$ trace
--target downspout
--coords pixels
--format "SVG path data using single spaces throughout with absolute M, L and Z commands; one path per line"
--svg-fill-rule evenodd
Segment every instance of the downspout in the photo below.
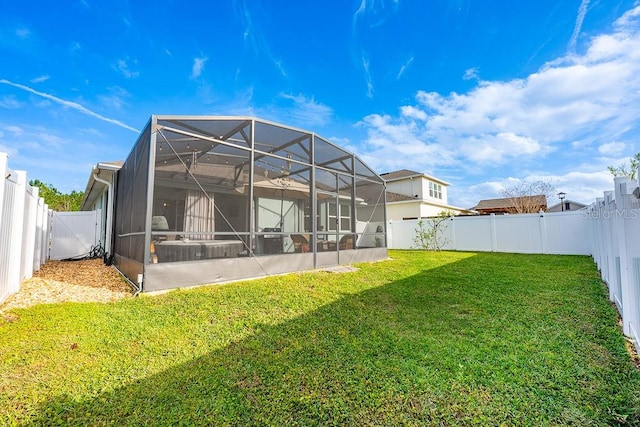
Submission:
M 108 200 L 106 220 L 105 239 L 105 252 L 107 260 L 111 254 L 111 241 L 112 227 L 113 205 L 113 187 L 112 183 L 106 180 L 99 178 L 96 172 L 97 167 L 93 166 L 93 177 L 96 181 L 106 185 L 108 189 Z

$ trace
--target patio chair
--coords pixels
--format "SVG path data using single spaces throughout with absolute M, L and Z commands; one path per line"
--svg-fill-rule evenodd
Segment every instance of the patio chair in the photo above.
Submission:
M 291 234 L 290 237 L 293 242 L 294 248 L 294 252 L 301 253 L 310 252 L 310 245 L 308 239 L 302 234 Z
M 339 249 L 341 250 L 350 249 L 354 249 L 355 247 L 355 235 L 353 234 L 343 235 L 339 242 Z

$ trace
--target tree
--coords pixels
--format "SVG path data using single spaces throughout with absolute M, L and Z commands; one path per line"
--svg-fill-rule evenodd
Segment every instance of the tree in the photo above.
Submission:
M 44 198 L 45 202 L 49 207 L 51 209 L 55 211 L 79 211 L 84 196 L 84 192 L 72 191 L 71 193 L 67 194 L 62 193 L 52 185 L 44 183 L 38 179 L 29 181 L 29 185 L 39 188 L 39 196 Z
M 617 167 L 611 166 L 607 166 L 608 171 L 614 176 L 629 176 L 631 180 L 635 180 L 638 167 L 640 164 L 640 152 L 629 158 L 629 167 L 627 170 L 627 165 L 624 164 Z
M 446 221 L 455 214 L 450 211 L 442 211 L 435 217 L 431 217 L 425 220 L 421 219 L 417 222 L 416 234 L 413 240 L 416 248 L 425 250 L 438 251 L 442 250 L 449 242 L 443 235 L 447 225 Z
M 506 188 L 501 192 L 504 198 L 509 199 L 516 213 L 536 213 L 541 209 L 540 196 L 544 196 L 545 201 L 554 195 L 556 189 L 549 182 L 541 180 L 535 181 L 522 181 L 510 187 Z

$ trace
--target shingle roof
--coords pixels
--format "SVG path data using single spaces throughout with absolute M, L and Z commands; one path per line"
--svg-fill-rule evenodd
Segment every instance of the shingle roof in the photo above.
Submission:
M 386 202 L 388 203 L 393 202 L 410 201 L 421 200 L 414 197 L 388 191 L 386 193 Z
M 420 172 L 418 172 L 405 169 L 401 169 L 403 170 L 399 170 L 380 174 L 381 177 L 386 180 L 390 180 L 395 179 L 407 177 L 420 175 L 424 175 Z
M 447 186 L 451 184 L 439 178 L 434 177 L 427 174 L 406 169 L 402 169 L 400 170 L 394 171 L 381 174 L 380 175 L 386 182 L 397 180 L 401 180 L 405 178 L 418 177 L 423 177 L 435 182 Z
M 535 195 L 533 196 L 525 196 L 510 198 L 486 199 L 481 201 L 472 209 L 480 211 L 485 210 L 491 210 L 502 209 L 506 210 L 515 208 L 518 205 L 537 205 L 546 207 L 546 195 Z

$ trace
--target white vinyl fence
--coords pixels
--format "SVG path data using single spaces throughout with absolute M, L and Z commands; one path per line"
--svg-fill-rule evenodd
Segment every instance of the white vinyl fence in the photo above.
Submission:
M 38 188 L 29 186 L 26 171 L 14 171 L 8 168 L 8 157 L 6 153 L 0 153 L 0 171 L 2 182 L 0 186 L 0 305 L 10 296 L 19 290 L 21 282 L 31 277 L 47 259 L 48 249 L 49 210 L 43 199 L 38 196 Z
M 446 242 L 443 249 L 451 250 L 550 254 L 576 254 L 591 255 L 590 223 L 587 213 L 583 211 L 509 215 L 492 215 L 451 217 L 445 221 L 442 236 Z M 390 221 L 388 225 L 388 247 L 394 249 L 416 249 L 415 238 L 419 220 L 406 220 L 402 221 Z M 425 225 L 428 220 L 424 219 Z
M 61 260 L 79 258 L 85 257 L 91 254 L 100 244 L 101 209 L 91 211 L 67 212 L 53 212 L 51 226 L 51 241 L 49 259 L 54 260 Z
M 595 203 L 588 207 L 588 214 L 592 226 L 590 231 L 593 257 L 609 290 L 610 300 L 615 303 L 621 315 L 624 333 L 633 339 L 637 350 L 640 351 L 640 216 L 640 190 L 638 190 L 638 182 L 633 181 L 626 177 L 616 177 L 614 181 L 614 191 L 605 192 L 603 198 L 598 198 Z

